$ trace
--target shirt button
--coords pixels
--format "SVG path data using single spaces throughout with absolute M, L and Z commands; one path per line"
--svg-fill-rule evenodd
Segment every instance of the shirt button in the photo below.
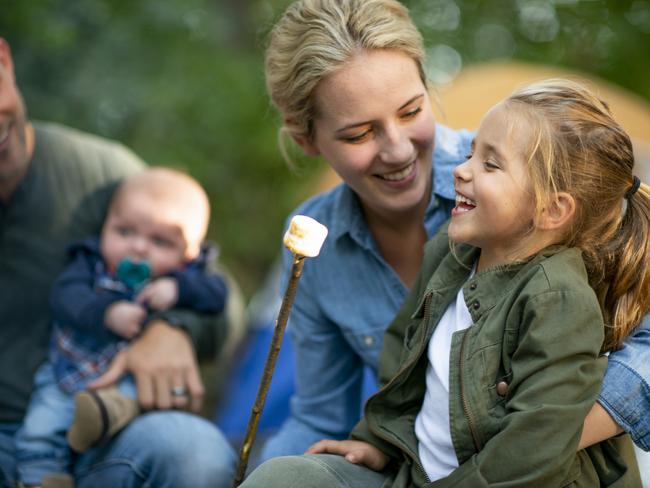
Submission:
M 507 395 L 509 386 L 507 382 L 503 381 L 502 381 L 497 384 L 496 389 L 498 395 L 502 397 L 506 396 Z
M 478 285 L 474 282 L 470 284 L 469 289 L 472 290 L 476 290 L 477 286 Z
M 479 301 L 474 301 L 472 305 L 472 306 L 474 310 L 478 310 L 480 308 L 480 304 Z
M 375 341 L 374 337 L 368 335 L 364 337 L 364 344 L 368 347 L 370 347 L 374 345 Z

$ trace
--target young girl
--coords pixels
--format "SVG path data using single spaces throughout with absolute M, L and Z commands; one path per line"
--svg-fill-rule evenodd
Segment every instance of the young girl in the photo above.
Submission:
M 650 189 L 634 176 L 632 145 L 622 128 L 613 120 L 606 105 L 578 83 L 552 79 L 524 88 L 494 107 L 483 119 L 467 161 L 455 169 L 456 204 L 448 227 L 427 243 L 422 271 L 410 295 L 385 335 L 380 364 L 381 390 L 366 403 L 365 416 L 347 441 L 321 441 L 308 450 L 311 456 L 273 459 L 253 473 L 245 486 L 287 486 L 290 478 L 301 480 L 301 486 L 549 486 L 641 486 L 628 436 L 622 436 L 577 452 L 584 417 L 597 398 L 607 361 L 600 351 L 615 349 L 650 309 Z

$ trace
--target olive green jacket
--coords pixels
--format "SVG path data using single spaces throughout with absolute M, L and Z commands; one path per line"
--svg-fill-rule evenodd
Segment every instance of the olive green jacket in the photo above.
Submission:
M 427 243 L 422 271 L 410 295 L 386 333 L 380 359 L 379 374 L 382 387 L 366 404 L 364 417 L 351 434 L 353 438 L 370 442 L 392 458 L 388 470 L 393 477 L 393 486 L 531 487 L 596 486 L 641 487 L 633 452 L 627 435 L 576 453 L 584 418 L 597 399 L 607 359 L 599 355 L 604 335 L 603 321 L 596 295 L 588 285 L 586 272 L 579 250 L 556 247 L 546 249 L 527 262 L 495 267 L 468 277 L 480 250 L 466 245 L 450 252 L 448 237 L 444 230 Z M 449 401 L 451 437 L 460 466 L 447 477 L 430 483 L 418 456 L 418 443 L 414 428 L 416 417 L 421 409 L 426 388 L 427 346 L 438 321 L 461 287 L 473 322 L 471 328 L 453 333 L 450 355 Z

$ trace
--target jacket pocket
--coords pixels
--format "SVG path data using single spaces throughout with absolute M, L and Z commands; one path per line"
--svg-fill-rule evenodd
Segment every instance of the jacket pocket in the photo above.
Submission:
M 490 404 L 503 400 L 506 396 L 503 392 L 502 386 L 505 382 L 509 386 L 512 375 L 511 371 L 505 371 L 501 360 L 502 344 L 501 342 L 483 346 L 479 351 L 481 359 L 483 373 L 482 384 L 486 387 L 489 394 Z M 497 385 L 502 385 L 498 391 L 502 394 L 497 394 Z M 507 395 L 507 387 L 505 392 Z
M 577 453 L 567 475 L 560 485 L 561 488 L 578 488 L 599 486 L 601 484 L 598 476 L 594 469 L 590 459 L 584 450 Z

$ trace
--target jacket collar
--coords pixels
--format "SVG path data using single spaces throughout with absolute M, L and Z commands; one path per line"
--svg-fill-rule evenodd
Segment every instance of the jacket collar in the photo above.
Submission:
M 492 308 L 501 301 L 503 296 L 509 294 L 519 281 L 516 277 L 519 273 L 524 273 L 549 257 L 567 248 L 557 245 L 547 247 L 527 260 L 492 267 L 475 274 L 470 278 L 471 271 L 480 254 L 480 249 L 467 245 L 459 245 L 454 247 L 454 251 L 446 255 L 439 268 L 441 272 L 434 275 L 434 279 L 427 284 L 427 292 L 432 291 L 443 296 L 445 301 L 455 294 L 463 286 L 464 298 L 474 321 L 481 315 Z M 575 252 L 580 252 L 577 248 Z

